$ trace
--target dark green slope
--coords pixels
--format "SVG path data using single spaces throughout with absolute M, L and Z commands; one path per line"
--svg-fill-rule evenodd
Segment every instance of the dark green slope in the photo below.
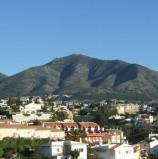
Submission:
M 158 73 L 142 66 L 135 64 L 130 64 L 122 61 L 116 60 L 109 61 L 97 59 L 89 57 L 82 55 L 73 55 L 61 58 L 57 58 L 45 65 L 38 67 L 31 68 L 8 78 L 0 82 L 0 94 L 4 96 L 13 96 L 36 95 L 42 95 L 54 93 L 64 95 L 62 94 L 74 95 L 78 98 L 89 98 L 93 97 L 100 98 L 107 98 L 105 97 L 114 98 L 123 98 L 136 97 L 140 99 L 144 98 L 153 99 L 158 97 Z
M 5 74 L 0 73 L 0 81 L 1 81 L 7 78 L 9 76 L 3 75 Z

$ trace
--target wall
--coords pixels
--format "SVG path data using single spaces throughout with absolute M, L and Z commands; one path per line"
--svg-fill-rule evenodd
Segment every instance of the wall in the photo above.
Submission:
M 18 122 L 23 123 L 27 122 L 31 120 L 37 120 L 35 119 L 40 120 L 49 120 L 51 116 L 51 114 L 43 114 L 40 116 L 35 115 L 37 114 L 30 114 L 30 116 L 25 116 L 22 114 L 15 114 L 17 115 L 12 115 L 13 120 L 14 120 Z

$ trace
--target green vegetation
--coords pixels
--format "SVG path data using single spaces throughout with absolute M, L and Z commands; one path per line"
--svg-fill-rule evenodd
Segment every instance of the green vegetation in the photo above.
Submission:
M 94 155 L 94 150 L 89 146 L 88 145 L 87 152 L 87 159 L 98 159 L 100 158 Z
M 80 111 L 80 115 L 87 115 L 89 112 L 90 111 L 86 109 L 83 109 Z
M 45 65 L 38 67 L 31 68 L 8 78 L 6 77 L 1 81 L 0 86 L 0 94 L 3 96 L 26 96 L 52 94 L 70 94 L 74 95 L 72 99 L 84 99 L 95 100 L 115 98 L 116 99 L 141 100 L 147 100 L 156 99 L 158 96 L 158 73 L 142 66 L 135 64 L 131 64 L 121 61 L 117 60 L 109 61 L 96 59 L 81 55 L 73 55 L 62 58 L 55 59 L 49 63 Z
M 41 140 L 36 139 L 32 140 L 28 139 L 24 139 L 18 138 L 19 139 L 9 138 L 4 138 L 4 139 L 0 141 L 0 159 L 1 157 L 10 158 L 14 153 L 18 152 L 21 153 L 21 158 L 22 156 L 25 157 L 30 157 L 34 152 L 34 151 L 39 149 L 39 145 L 45 143 L 49 142 L 49 139 L 45 139 Z
M 75 150 L 73 151 L 71 151 L 70 154 L 72 158 L 73 159 L 77 159 L 79 157 L 80 153 L 79 151 Z
M 30 114 L 22 114 L 27 117 L 28 116 L 30 116 Z
M 152 129 L 150 125 L 151 124 L 147 124 L 142 127 L 140 128 L 134 128 L 134 126 L 132 125 L 125 125 L 121 126 L 122 130 L 124 133 L 124 134 L 127 138 L 131 144 L 135 144 L 145 139 L 149 139 L 148 138 L 149 133 L 153 132 L 154 134 L 155 130 Z
M 57 112 L 52 112 L 52 114 L 50 118 L 50 121 L 54 121 L 52 122 L 58 121 L 56 120 L 63 121 L 65 119 L 67 119 L 67 113 L 63 111 L 55 111 Z
M 80 138 L 81 138 L 82 140 L 85 135 L 83 131 L 79 130 L 71 130 L 67 135 L 67 139 L 70 140 L 79 142 Z
M 96 115 L 96 119 L 97 123 L 101 125 L 102 126 L 106 126 L 108 124 L 109 118 L 110 116 L 115 115 L 117 114 L 117 110 L 113 110 L 107 106 L 99 106 L 99 107 L 95 115 Z

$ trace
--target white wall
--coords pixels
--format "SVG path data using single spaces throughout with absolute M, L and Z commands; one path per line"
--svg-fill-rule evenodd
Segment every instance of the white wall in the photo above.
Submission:
M 14 120 L 21 123 L 24 122 L 26 122 L 32 120 L 37 120 L 35 119 L 40 120 L 49 120 L 51 116 L 51 114 L 43 114 L 40 116 L 35 115 L 37 114 L 30 114 L 30 116 L 27 116 L 27 117 L 22 114 L 15 114 L 17 115 L 12 115 L 13 119 Z
M 105 148 L 98 147 L 98 149 L 94 148 L 95 154 L 102 159 L 106 158 L 111 159 L 134 159 L 134 155 L 133 146 L 127 145 L 122 145 L 120 146 L 114 150 L 115 149 L 109 149 L 107 148 L 109 147 Z M 100 151 L 97 151 L 98 150 Z
M 80 151 L 80 157 L 79 155 L 78 159 L 87 159 L 87 145 L 72 145 L 71 148 L 72 151 L 76 150 L 75 149 L 79 150 L 83 149 L 83 152 Z

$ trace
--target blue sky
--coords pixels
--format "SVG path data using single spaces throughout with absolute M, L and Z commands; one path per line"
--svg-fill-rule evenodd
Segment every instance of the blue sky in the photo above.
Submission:
M 151 69 L 158 71 L 158 8 L 158 0 L 78 0 L 0 0 L 0 53 L 1 57 L 0 64 L 0 72 L 8 75 L 12 75 L 31 67 L 45 64 L 57 57 L 62 57 L 78 53 L 83 53 L 88 56 L 106 60 L 110 60 L 119 59 L 131 63 L 136 63 L 150 68 Z

